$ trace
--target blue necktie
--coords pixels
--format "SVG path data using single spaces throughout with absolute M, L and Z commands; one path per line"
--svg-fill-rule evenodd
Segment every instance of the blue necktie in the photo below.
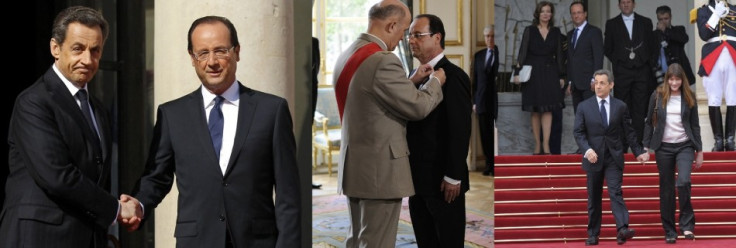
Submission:
M 661 47 L 660 50 L 660 63 L 662 70 L 663 73 L 666 73 L 668 68 L 665 51 L 664 47 Z
M 573 49 L 576 47 L 576 43 L 578 34 L 578 28 L 575 28 L 574 31 L 572 39 L 572 45 Z
M 222 145 L 223 131 L 224 121 L 223 114 L 221 108 L 224 99 L 222 96 L 218 96 L 214 99 L 216 103 L 210 112 L 209 117 L 209 121 L 208 126 L 212 140 L 214 149 L 216 153 L 217 158 L 220 159 L 220 152 Z
M 84 89 L 80 89 L 75 96 L 79 99 L 80 103 L 80 107 L 88 125 L 96 136 L 93 139 L 94 148 L 96 153 L 100 155 L 102 154 L 101 147 L 101 143 L 99 139 L 99 134 L 94 124 L 91 109 L 89 104 L 87 91 Z
M 608 126 L 607 113 L 605 106 L 606 100 L 604 99 L 605 100 L 601 100 L 600 108 L 600 112 L 604 128 L 607 128 Z

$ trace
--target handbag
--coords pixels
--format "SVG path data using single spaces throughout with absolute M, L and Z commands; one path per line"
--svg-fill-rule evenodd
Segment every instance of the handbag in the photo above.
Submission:
M 525 65 L 518 71 L 519 81 L 520 83 L 524 83 L 528 81 L 529 80 L 531 75 L 532 67 L 531 65 Z M 517 75 L 512 75 L 512 76 L 510 79 L 510 83 L 514 83 L 514 76 L 516 76 Z

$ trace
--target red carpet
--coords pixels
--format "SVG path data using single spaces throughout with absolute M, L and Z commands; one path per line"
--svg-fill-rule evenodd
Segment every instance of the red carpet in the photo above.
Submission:
M 495 156 L 495 225 L 494 234 L 496 247 L 573 247 L 584 246 L 584 241 L 587 237 L 587 207 L 586 176 L 581 167 L 582 155 L 550 155 L 546 156 Z M 724 152 L 714 153 L 706 152 L 704 166 L 692 172 L 692 201 L 696 214 L 695 241 L 685 240 L 680 236 L 675 246 L 686 247 L 736 247 L 736 171 L 736 152 Z M 664 246 L 664 235 L 659 214 L 659 179 L 653 155 L 648 164 L 637 163 L 633 155 L 627 153 L 623 184 L 624 197 L 630 214 L 630 227 L 636 230 L 636 237 L 626 246 L 655 247 Z M 615 225 L 608 201 L 607 191 L 603 189 L 603 215 L 601 237 L 602 247 L 609 245 L 615 246 Z

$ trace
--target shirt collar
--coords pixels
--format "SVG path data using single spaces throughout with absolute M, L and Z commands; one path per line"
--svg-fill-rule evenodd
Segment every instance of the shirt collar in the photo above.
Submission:
M 75 85 L 68 80 L 59 70 L 55 63 L 54 63 L 52 67 L 52 68 L 57 75 L 62 81 L 69 91 L 72 96 L 75 96 L 76 94 L 80 89 Z M 87 84 L 85 84 L 85 85 L 82 89 L 88 90 L 87 89 Z
M 629 21 L 629 20 L 633 21 L 635 16 L 635 13 L 631 12 L 633 13 L 629 16 L 627 16 L 622 13 L 621 15 L 624 21 Z
M 596 96 L 598 104 L 599 106 L 601 102 L 601 100 L 606 100 L 606 103 L 609 104 L 610 104 L 610 94 L 605 98 L 601 98 L 597 96 Z
M 226 101 L 238 107 L 239 99 L 239 83 L 237 80 L 224 92 L 221 95 Z M 206 108 L 214 104 L 214 99 L 218 96 L 212 93 L 202 86 L 201 91 L 203 98 L 204 107 Z
M 575 28 L 577 28 L 579 33 L 582 32 L 582 31 L 587 24 L 589 22 L 585 21 L 579 26 Z
M 444 53 L 440 53 L 427 63 L 430 65 L 434 68 L 440 60 L 444 57 Z
M 383 45 L 380 47 L 388 49 L 387 48 L 387 45 L 383 40 L 378 37 L 374 35 L 369 33 L 364 33 L 366 34 L 373 37 L 380 42 L 382 43 L 378 45 Z

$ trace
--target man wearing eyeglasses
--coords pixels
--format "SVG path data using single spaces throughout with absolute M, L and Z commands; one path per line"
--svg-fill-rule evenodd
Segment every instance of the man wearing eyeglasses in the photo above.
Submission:
M 300 247 L 300 207 L 299 180 L 295 157 L 295 143 L 290 112 L 285 99 L 248 88 L 235 78 L 240 49 L 236 29 L 227 18 L 207 15 L 194 21 L 188 32 L 188 51 L 194 68 L 203 86 L 189 94 L 159 106 L 152 144 L 146 168 L 133 193 L 135 197 L 144 207 L 144 220 L 171 190 L 175 175 L 179 192 L 177 224 L 174 235 L 177 239 L 177 247 Z
M 346 247 L 395 247 L 402 199 L 415 194 L 409 163 L 409 152 L 406 139 L 406 121 L 424 119 L 442 100 L 442 85 L 445 80 L 443 69 L 435 71 L 429 66 L 422 66 L 412 79 L 408 79 L 400 60 L 392 52 L 403 38 L 411 22 L 411 15 L 407 6 L 398 0 L 384 0 L 370 8 L 368 29 L 338 58 L 335 70 L 335 92 L 342 118 L 342 140 L 340 152 L 338 183 L 338 192 L 347 196 L 351 223 L 346 240 Z M 418 89 L 414 84 L 429 76 L 429 80 Z
M 409 42 L 413 57 L 417 58 L 422 65 L 430 65 L 436 70 L 443 69 L 446 74 L 446 83 L 442 86 L 443 100 L 426 118 L 418 121 L 410 121 L 407 126 L 407 139 L 411 153 L 409 157 L 413 183 L 416 194 L 408 199 L 413 230 L 419 247 L 463 247 L 465 230 L 465 192 L 469 190 L 468 171 L 466 160 L 470 140 L 472 107 L 469 76 L 459 67 L 451 63 L 444 54 L 445 36 L 444 25 L 439 17 L 429 14 L 417 15 L 409 29 Z

